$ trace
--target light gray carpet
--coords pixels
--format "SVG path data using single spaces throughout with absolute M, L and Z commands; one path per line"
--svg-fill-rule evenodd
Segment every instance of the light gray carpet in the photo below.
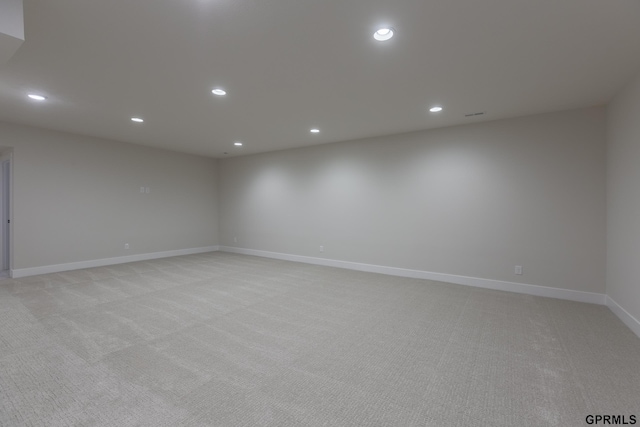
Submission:
M 420 280 L 401 278 L 224 253 L 211 253 L 0 281 L 0 425 L 5 426 L 504 426 L 584 426 L 588 414 L 640 415 L 640 340 L 605 307 Z

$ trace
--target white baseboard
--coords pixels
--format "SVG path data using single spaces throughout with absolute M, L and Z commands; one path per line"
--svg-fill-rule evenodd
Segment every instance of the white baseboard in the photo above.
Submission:
M 477 287 L 525 294 L 546 297 L 603 305 L 606 303 L 606 294 L 579 291 L 503 281 L 455 275 L 408 269 L 343 261 L 258 250 L 224 246 L 220 246 L 220 251 L 278 259 L 333 267 L 405 277 L 424 279 Z
M 613 313 L 617 315 L 622 321 L 626 325 L 640 338 L 640 321 L 633 316 L 611 298 L 612 297 L 607 296 L 606 301 L 606 305 L 610 308 Z
M 640 338 L 640 321 L 630 314 L 610 297 L 603 294 L 502 281 L 432 272 L 344 261 L 241 248 L 224 246 L 208 246 L 210 247 L 193 248 L 141 254 L 44 266 L 10 270 L 10 276 L 14 278 L 111 265 L 177 256 L 217 251 L 221 251 L 326 266 L 405 277 L 438 281 L 476 287 L 547 297 L 604 305 L 608 307 Z
M 11 277 L 15 278 L 73 270 L 111 265 L 169 257 L 210 252 L 219 250 L 219 246 L 210 246 L 206 247 L 183 249 L 133 255 L 92 260 L 44 266 L 18 269 L 14 269 L 10 271 Z

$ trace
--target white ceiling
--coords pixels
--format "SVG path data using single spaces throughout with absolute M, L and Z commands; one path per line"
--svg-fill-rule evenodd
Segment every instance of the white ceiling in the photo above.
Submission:
M 259 152 L 603 104 L 640 70 L 640 1 L 636 0 L 257 0 L 24 0 L 25 42 L 9 61 L 0 66 L 0 120 L 217 157 Z M 376 42 L 371 36 L 379 26 L 393 26 L 397 35 L 388 42 Z M 28 91 L 47 95 L 47 101 L 38 103 L 25 98 Z M 220 85 L 228 91 L 227 97 L 215 97 L 209 90 Z M 428 113 L 428 107 L 440 103 L 445 109 L 439 114 Z M 145 118 L 143 125 L 130 122 L 132 115 Z M 486 115 L 465 119 L 464 114 L 480 111 Z M 312 126 L 322 129 L 318 135 L 308 132 Z M 238 140 L 246 144 L 239 149 L 232 144 Z

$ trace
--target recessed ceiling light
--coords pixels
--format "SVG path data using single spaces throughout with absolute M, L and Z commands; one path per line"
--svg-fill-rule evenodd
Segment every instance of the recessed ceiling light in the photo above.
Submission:
M 435 106 L 429 109 L 430 112 L 439 112 L 443 110 L 443 108 L 439 106 Z
M 133 117 L 132 116 L 131 121 L 139 123 L 141 123 L 145 121 L 141 118 L 137 117 Z
M 34 100 L 38 101 L 42 101 L 46 100 L 46 97 L 41 95 L 35 94 L 28 94 L 28 97 Z
M 314 133 L 319 133 L 320 131 L 319 129 L 315 128 L 309 130 L 311 131 L 309 132 Z
M 241 146 L 244 144 L 241 142 L 234 142 L 234 145 L 237 146 Z
M 226 95 L 226 91 L 222 89 L 218 88 L 211 90 L 211 92 L 215 95 L 219 96 L 223 96 Z
M 388 40 L 392 38 L 394 34 L 394 32 L 393 28 L 388 27 L 386 28 L 381 28 L 376 31 L 373 35 L 374 39 L 380 41 L 384 41 Z

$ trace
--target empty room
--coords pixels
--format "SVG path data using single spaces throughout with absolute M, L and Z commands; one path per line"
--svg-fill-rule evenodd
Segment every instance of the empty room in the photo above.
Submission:
M 640 5 L 637 0 L 353 0 L 349 1 L 251 0 L 1 0 L 0 15 L 0 426 L 385 427 L 634 425 L 640 422 Z

